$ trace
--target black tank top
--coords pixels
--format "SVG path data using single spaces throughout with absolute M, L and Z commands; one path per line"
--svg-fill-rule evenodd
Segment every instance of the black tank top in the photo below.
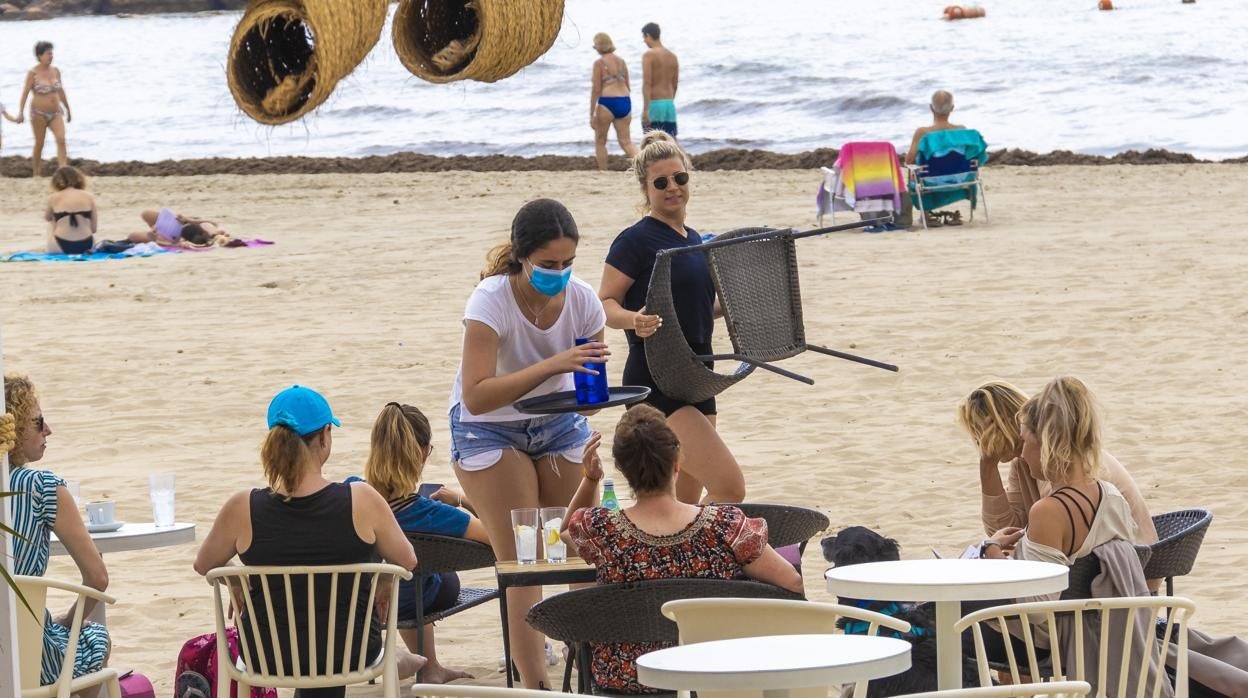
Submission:
M 378 561 L 374 545 L 361 540 L 356 533 L 352 516 L 351 484 L 332 483 L 313 494 L 286 500 L 268 488 L 252 490 L 250 497 L 252 544 L 239 556 L 243 564 L 291 566 L 351 564 Z M 300 646 L 300 664 L 306 673 L 309 663 L 306 648 L 307 577 L 294 577 L 291 586 L 291 599 L 296 616 L 293 621 Z M 286 596 L 280 576 L 268 579 L 270 596 L 276 613 L 278 639 L 287 672 L 292 668 L 288 630 L 291 619 L 285 618 Z M 313 581 L 318 625 L 318 668 L 325 668 L 325 639 L 330 601 L 330 577 L 319 574 Z M 272 672 L 276 672 L 268 625 L 264 617 L 265 598 L 259 578 L 253 578 L 250 591 L 261 630 L 261 642 Z M 373 622 L 369 639 L 362 638 L 363 620 L 373 610 L 367 607 L 368 584 L 367 577 L 362 584 L 356 611 L 356 624 L 352 646 L 357 659 L 361 640 L 375 646 L 378 627 L 377 621 Z M 336 614 L 336 653 L 340 654 L 345 642 L 351 584 L 349 578 L 340 578 Z M 255 648 L 249 619 L 239 624 L 249 646 Z

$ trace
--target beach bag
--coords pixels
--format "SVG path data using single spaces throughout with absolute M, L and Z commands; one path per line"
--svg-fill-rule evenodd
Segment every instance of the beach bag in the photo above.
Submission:
M 119 678 L 120 691 L 123 698 L 155 698 L 155 693 L 153 685 L 149 679 L 143 674 L 132 671 L 128 671 Z
M 216 640 L 215 632 L 189 639 L 183 646 L 179 654 L 175 677 L 175 698 L 227 698 L 218 694 L 216 683 L 218 674 Z M 227 629 L 227 642 L 231 658 L 237 660 L 240 652 L 237 628 L 231 627 Z M 277 691 L 272 688 L 251 687 L 250 698 L 277 698 Z M 231 682 L 228 698 L 238 698 L 237 682 Z

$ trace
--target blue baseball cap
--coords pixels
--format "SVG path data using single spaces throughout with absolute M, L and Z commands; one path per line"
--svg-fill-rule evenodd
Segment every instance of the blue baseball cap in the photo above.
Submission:
M 330 424 L 341 427 L 339 419 L 334 416 L 327 400 L 317 392 L 309 388 L 294 385 L 277 393 L 268 407 L 267 422 L 270 429 L 279 425 L 288 427 L 302 437 L 315 432 Z

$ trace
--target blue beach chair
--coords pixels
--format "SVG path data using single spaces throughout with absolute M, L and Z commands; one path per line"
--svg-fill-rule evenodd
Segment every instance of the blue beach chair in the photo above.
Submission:
M 989 220 L 987 204 L 979 169 L 988 161 L 987 145 L 980 133 L 972 128 L 930 132 L 921 139 L 917 149 L 916 164 L 907 166 L 910 173 L 908 188 L 914 206 L 919 210 L 923 225 L 927 228 L 927 212 L 965 199 L 971 202 L 971 222 L 978 203 L 982 201 L 985 220 Z

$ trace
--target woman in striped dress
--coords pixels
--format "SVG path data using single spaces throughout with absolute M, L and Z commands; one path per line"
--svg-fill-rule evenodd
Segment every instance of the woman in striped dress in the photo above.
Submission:
M 5 409 L 14 417 L 15 445 L 9 455 L 11 470 L 7 489 L 18 494 L 10 499 L 14 521 L 14 528 L 21 537 L 13 537 L 14 557 L 11 574 L 43 576 L 47 570 L 50 551 L 50 534 L 54 532 L 67 549 L 81 572 L 84 585 L 104 592 L 108 584 L 108 575 L 104 563 L 89 534 L 63 479 L 48 471 L 32 469 L 29 465 L 43 458 L 47 438 L 52 432 L 43 415 L 34 386 L 26 376 L 10 374 L 4 376 Z M 55 617 L 45 609 L 45 626 L 41 667 L 41 684 L 52 684 L 59 676 L 68 644 L 69 629 L 75 610 L 72 606 L 62 615 Z M 106 627 L 93 623 L 84 623 L 81 629 L 73 673 L 75 677 L 98 670 L 104 666 L 110 651 L 110 639 Z M 88 599 L 83 618 L 93 611 L 95 602 Z

